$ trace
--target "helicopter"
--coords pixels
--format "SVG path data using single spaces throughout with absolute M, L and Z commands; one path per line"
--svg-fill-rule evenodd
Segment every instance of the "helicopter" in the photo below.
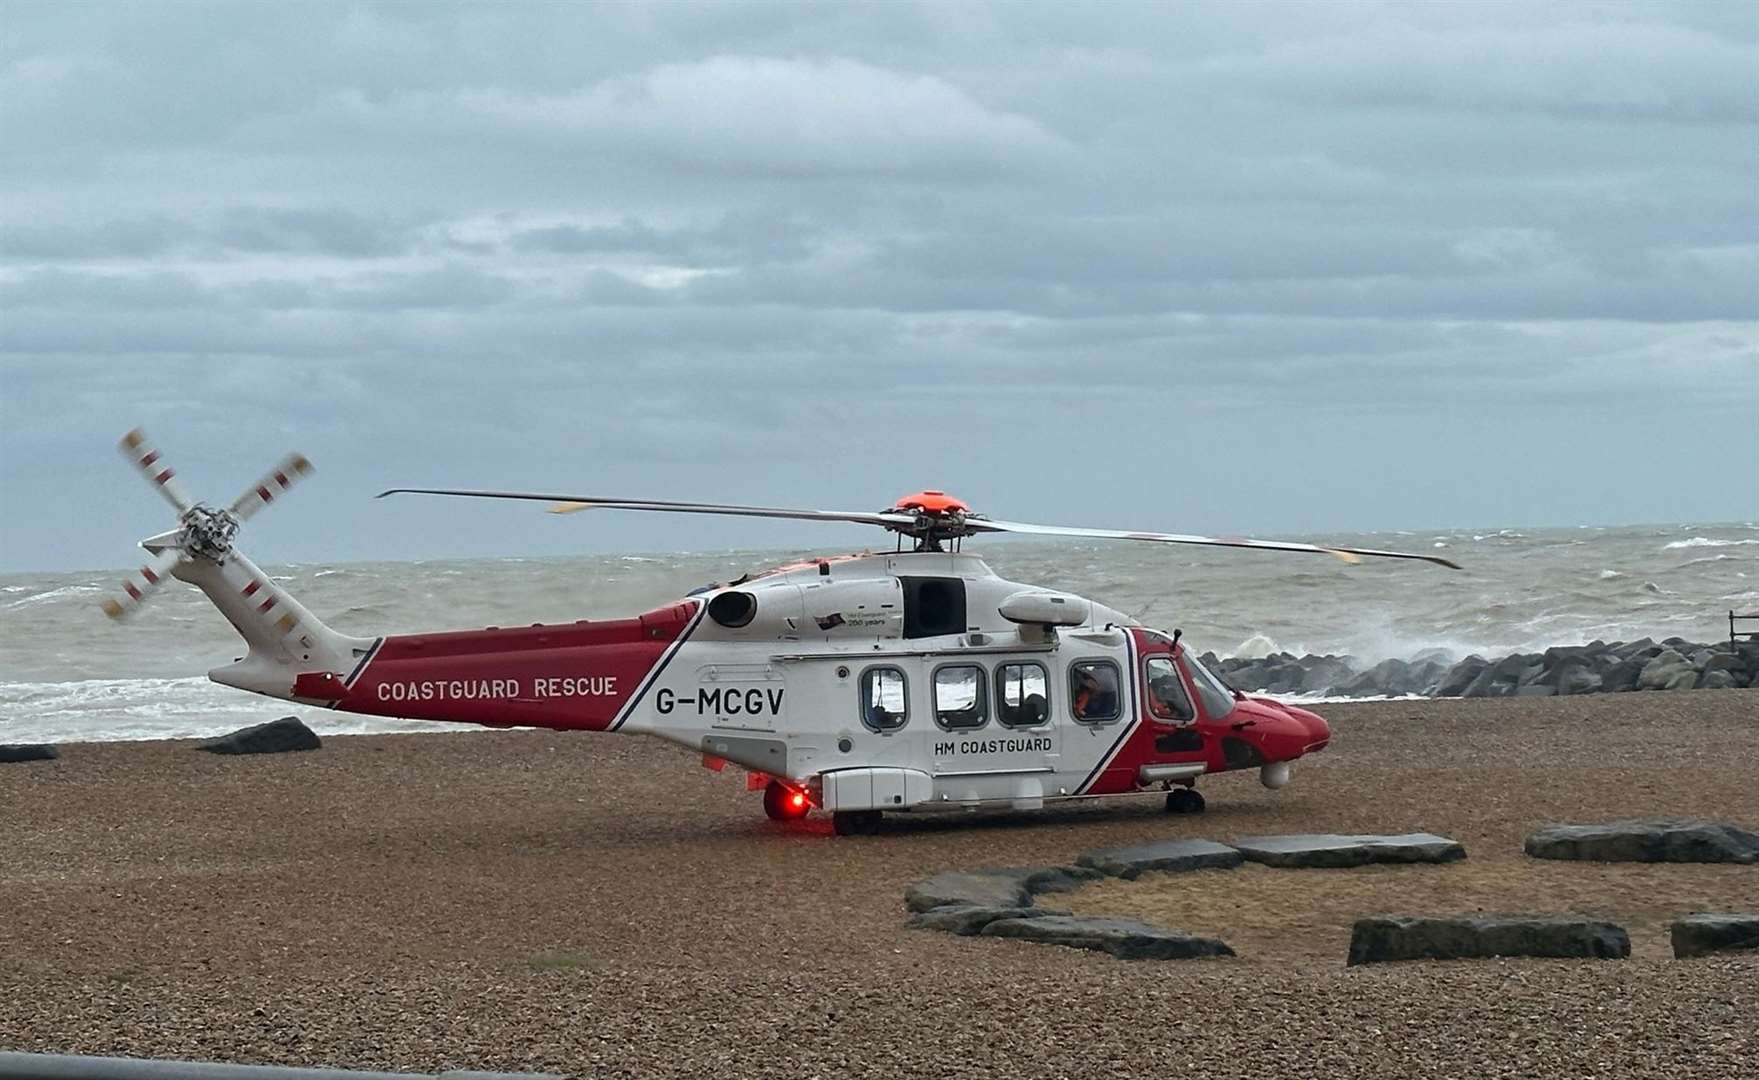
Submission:
M 1033 810 L 1064 801 L 1163 793 L 1169 813 L 1197 813 L 1206 805 L 1196 783 L 1211 774 L 1256 769 L 1265 788 L 1279 789 L 1291 780 L 1293 762 L 1328 746 L 1330 726 L 1310 710 L 1233 690 L 1190 652 L 1178 630 L 1163 633 L 1089 598 L 1003 578 L 963 545 L 972 536 L 1016 534 L 1322 554 L 1353 562 L 1366 558 L 1413 560 L 1459 569 L 1439 556 L 1295 542 L 1042 525 L 990 518 L 941 490 L 915 491 L 880 511 L 855 512 L 508 491 L 394 487 L 377 496 L 419 495 L 548 503 L 553 513 L 609 510 L 867 524 L 895 533 L 894 551 L 807 559 L 703 587 L 673 602 L 627 618 L 368 637 L 343 634 L 322 622 L 234 546 L 238 528 L 312 472 L 306 457 L 290 454 L 224 509 L 192 501 L 154 445 L 138 428 L 122 438 L 119 450 L 177 511 L 177 527 L 139 542 L 153 556 L 102 607 L 113 618 L 126 618 L 172 577 L 200 588 L 248 645 L 246 656 L 207 673 L 218 684 L 315 707 L 404 719 L 648 735 L 697 751 L 708 769 L 741 768 L 771 820 L 794 821 L 823 810 L 839 836 L 872 833 L 886 814 L 991 808 Z

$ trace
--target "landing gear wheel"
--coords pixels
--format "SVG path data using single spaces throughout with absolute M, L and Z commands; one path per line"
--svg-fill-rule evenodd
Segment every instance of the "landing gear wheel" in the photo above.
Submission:
M 1205 805 L 1205 798 L 1196 789 L 1181 787 L 1168 792 L 1166 802 L 1167 812 L 1178 814 L 1194 814 L 1203 812 Z
M 811 810 L 811 802 L 800 789 L 787 786 L 776 780 L 771 780 L 765 788 L 763 800 L 765 813 L 773 821 L 792 821 L 805 817 Z
M 838 836 L 869 835 L 878 830 L 882 815 L 880 810 L 860 810 L 858 811 L 835 811 L 832 816 L 833 831 Z

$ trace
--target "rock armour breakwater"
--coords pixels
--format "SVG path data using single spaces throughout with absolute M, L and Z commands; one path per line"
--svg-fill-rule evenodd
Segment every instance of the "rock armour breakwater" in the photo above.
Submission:
M 1283 695 L 1477 697 L 1548 696 L 1647 690 L 1726 689 L 1759 686 L 1759 641 L 1696 643 L 1674 636 L 1658 642 L 1646 637 L 1632 642 L 1595 642 L 1490 658 L 1474 654 L 1458 660 L 1434 649 L 1408 659 L 1388 659 L 1365 669 L 1351 656 L 1276 653 L 1263 658 L 1219 658 L 1213 653 L 1204 653 L 1201 660 L 1239 690 Z

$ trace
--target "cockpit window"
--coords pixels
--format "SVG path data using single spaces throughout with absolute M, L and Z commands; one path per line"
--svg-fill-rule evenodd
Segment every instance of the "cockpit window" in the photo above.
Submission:
M 1196 713 L 1171 656 L 1153 656 L 1145 662 L 1145 674 L 1148 688 L 1147 702 L 1150 713 L 1157 719 L 1173 723 L 1185 724 L 1195 721 Z
M 1212 719 L 1219 719 L 1232 711 L 1235 704 L 1234 695 L 1208 667 L 1188 648 L 1181 647 L 1181 654 L 1205 710 Z

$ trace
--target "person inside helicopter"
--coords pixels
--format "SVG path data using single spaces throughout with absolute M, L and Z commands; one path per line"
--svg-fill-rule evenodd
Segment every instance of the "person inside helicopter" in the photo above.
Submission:
M 1148 660 L 1146 667 L 1148 694 L 1148 708 L 1154 718 L 1166 723 L 1183 725 L 1196 722 L 1196 714 L 1190 699 L 1170 657 L 1153 657 Z
M 1084 663 L 1073 666 L 1074 688 L 1071 703 L 1072 713 L 1077 720 L 1096 721 L 1114 719 L 1118 714 L 1118 695 L 1114 668 L 1108 663 Z

